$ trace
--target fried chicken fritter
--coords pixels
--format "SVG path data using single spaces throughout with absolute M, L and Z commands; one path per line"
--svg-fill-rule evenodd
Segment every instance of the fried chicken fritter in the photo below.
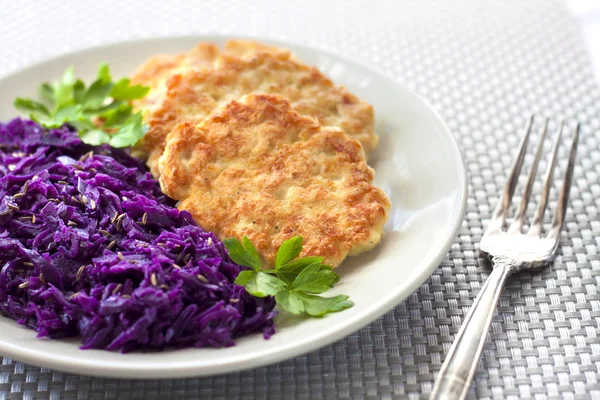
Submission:
M 253 41 L 247 40 L 239 40 L 233 39 L 226 42 L 223 52 L 228 55 L 243 58 L 251 58 L 258 53 L 267 53 L 288 55 L 293 57 L 293 54 L 287 49 L 267 45 Z
M 166 92 L 166 81 L 173 75 L 182 73 L 193 68 L 212 68 L 220 51 L 217 46 L 211 43 L 201 43 L 189 51 L 173 55 L 168 54 L 153 56 L 138 68 L 131 79 L 133 84 L 139 84 L 150 87 L 150 93 L 143 99 L 132 102 L 135 109 L 150 109 L 161 102 Z M 289 50 L 266 45 L 248 40 L 229 40 L 225 45 L 223 52 L 232 56 L 244 58 L 252 57 L 257 52 L 270 52 L 276 54 L 290 54 Z
M 241 239 L 246 235 L 253 242 L 266 265 L 273 265 L 277 250 L 283 241 L 300 234 L 305 239 L 302 255 L 323 256 L 328 264 L 336 267 L 349 255 L 355 255 L 371 249 L 379 243 L 390 206 L 390 201 L 382 191 L 371 184 L 375 172 L 366 164 L 361 144 L 338 128 L 321 126 L 316 120 L 302 115 L 293 109 L 289 101 L 280 95 L 252 94 L 223 105 L 198 124 L 188 121 L 180 123 L 170 133 L 166 148 L 159 162 L 161 187 L 165 193 L 179 202 L 179 209 L 189 211 L 203 228 L 216 234 L 222 239 L 232 237 Z
M 139 84 L 150 87 L 150 91 L 146 97 L 133 102 L 133 105 L 136 110 L 143 109 L 149 110 L 160 104 L 166 92 L 166 81 L 173 75 L 184 72 L 193 68 L 211 68 L 219 52 L 218 46 L 210 43 L 201 43 L 188 52 L 172 55 L 159 55 L 152 57 L 139 67 L 131 78 L 132 83 Z
M 172 76 L 167 82 L 167 92 L 161 104 L 153 109 L 146 119 L 150 129 L 142 143 L 149 155 L 147 163 L 154 175 L 158 176 L 158 160 L 163 152 L 168 134 L 178 122 L 188 121 L 200 122 L 216 108 L 245 95 L 256 92 L 279 94 L 285 97 L 290 101 L 293 108 L 303 115 L 315 118 L 324 126 L 331 126 L 343 129 L 347 135 L 359 141 L 367 153 L 377 145 L 378 139 L 373 130 L 374 116 L 372 107 L 359 99 L 342 87 L 335 85 L 315 67 L 310 67 L 297 61 L 288 51 L 277 52 L 256 46 L 231 42 L 228 50 L 217 57 L 213 69 L 193 70 Z

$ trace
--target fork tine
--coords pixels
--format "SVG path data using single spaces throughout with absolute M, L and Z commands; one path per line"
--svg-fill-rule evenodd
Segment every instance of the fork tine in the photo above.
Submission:
M 517 156 L 514 161 L 506 183 L 503 189 L 502 197 L 499 201 L 494 212 L 487 230 L 501 229 L 505 226 L 506 217 L 518 179 L 527 149 L 527 146 L 533 122 L 534 116 L 532 115 L 529 119 L 526 126 L 524 134 L 519 145 L 519 151 Z
M 579 138 L 580 124 L 577 123 L 570 150 L 567 168 L 563 180 L 563 182 L 552 223 L 552 227 L 548 237 L 552 239 L 558 239 L 561 230 L 563 225 L 567 207 L 572 180 L 575 162 L 578 143 Z
M 548 164 L 545 175 L 540 202 L 536 210 L 529 230 L 527 234 L 529 236 L 540 236 L 541 234 L 543 218 L 547 204 L 550 190 L 552 185 L 552 180 L 553 174 L 557 160 L 558 150 L 562 133 L 564 122 L 561 121 L 556 131 L 552 151 L 551 158 Z
M 529 171 L 527 183 L 524 190 L 521 201 L 515 216 L 514 221 L 509 228 L 509 232 L 520 232 L 523 226 L 524 221 L 528 204 L 537 172 L 537 170 L 543 149 L 548 126 L 548 118 L 545 118 L 542 132 L 540 136 L 538 147 L 532 164 Z

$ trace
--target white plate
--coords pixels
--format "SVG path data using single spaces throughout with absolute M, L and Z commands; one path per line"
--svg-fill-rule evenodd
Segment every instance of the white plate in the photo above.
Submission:
M 342 280 L 334 291 L 347 294 L 355 303 L 354 308 L 319 319 L 292 321 L 280 317 L 277 321 L 277 333 L 268 341 L 257 335 L 241 338 L 235 347 L 223 349 L 191 349 L 150 353 L 122 354 L 96 350 L 79 350 L 77 340 L 38 340 L 33 331 L 20 327 L 12 320 L 0 317 L 0 353 L 28 363 L 74 373 L 125 378 L 170 378 L 209 375 L 262 366 L 311 351 L 340 339 L 368 324 L 397 305 L 419 286 L 439 264 L 451 245 L 461 224 L 466 204 L 467 184 L 465 171 L 458 147 L 452 135 L 437 113 L 416 95 L 395 81 L 369 68 L 334 54 L 293 44 L 265 41 L 293 50 L 300 59 L 319 68 L 337 83 L 345 85 L 354 93 L 374 106 L 381 143 L 369 162 L 376 171 L 375 183 L 387 192 L 393 205 L 383 242 L 373 252 L 346 260 L 339 270 Z M 178 52 L 191 48 L 200 41 L 211 41 L 221 44 L 228 38 L 217 36 L 152 39 L 114 44 L 69 54 L 41 63 L 0 79 L 0 121 L 17 116 L 11 103 L 16 96 L 36 96 L 37 85 L 42 81 L 57 79 L 69 64 L 76 66 L 76 75 L 89 80 L 93 77 L 100 62 L 108 62 L 116 77 L 127 75 L 152 54 Z

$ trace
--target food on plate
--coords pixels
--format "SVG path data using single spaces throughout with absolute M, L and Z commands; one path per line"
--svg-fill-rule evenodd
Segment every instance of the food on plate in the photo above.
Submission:
M 119 148 L 133 146 L 142 138 L 148 129 L 142 122 L 142 112 L 133 113 L 132 106 L 128 103 L 142 98 L 147 95 L 150 88 L 135 84 L 132 85 L 129 78 L 123 78 L 113 83 L 108 65 L 101 64 L 95 81 L 88 88 L 81 79 L 74 79 L 74 67 L 69 67 L 58 82 L 52 83 L 45 82 L 40 85 L 40 92 L 43 98 L 42 102 L 27 98 L 18 98 L 13 102 L 16 108 L 26 113 L 34 120 L 49 128 L 61 127 L 66 123 L 77 130 L 79 136 L 85 143 L 93 145 L 106 144 Z
M 164 54 L 153 56 L 137 68 L 131 79 L 133 83 L 149 87 L 151 91 L 148 96 L 132 102 L 135 109 L 150 110 L 161 103 L 166 93 L 166 81 L 174 75 L 180 74 L 192 69 L 198 69 L 213 68 L 220 50 L 217 46 L 211 43 L 200 43 L 189 51 L 176 54 Z M 266 45 L 248 40 L 231 40 L 226 43 L 223 52 L 230 55 L 244 58 L 253 56 L 256 52 L 289 53 L 288 50 Z
M 171 76 L 193 68 L 211 68 L 216 58 L 219 51 L 218 47 L 211 43 L 200 43 L 190 51 L 174 55 L 158 55 L 152 57 L 139 67 L 132 76 L 131 80 L 133 83 L 149 87 L 150 91 L 149 95 L 133 102 L 134 108 L 137 109 L 150 110 L 160 103 L 166 92 L 166 82 Z
M 274 296 L 279 308 L 293 314 L 305 314 L 315 317 L 320 317 L 331 312 L 337 312 L 353 306 L 353 302 L 349 300 L 347 295 L 339 295 L 331 297 L 324 297 L 319 295 L 333 287 L 340 279 L 331 266 L 323 263 L 324 257 L 309 256 L 297 258 L 302 251 L 302 237 L 296 236 L 283 242 L 277 251 L 275 264 L 272 269 L 264 269 L 256 249 L 247 237 L 242 238 L 242 242 L 236 239 L 225 239 L 224 243 L 232 260 L 241 265 L 247 266 L 251 270 L 241 271 L 234 283 L 244 286 L 247 292 L 256 297 Z
M 268 45 L 249 40 L 232 39 L 226 42 L 223 52 L 228 55 L 244 58 L 251 58 L 260 52 L 264 52 L 276 54 L 282 54 L 288 56 L 293 56 L 290 51 L 286 49 Z
M 128 351 L 186 347 L 222 347 L 234 345 L 237 337 L 259 331 L 268 339 L 274 332 L 274 317 L 278 311 L 317 317 L 354 306 L 346 295 L 324 296 L 341 278 L 334 270 L 347 257 L 371 250 L 380 242 L 391 203 L 385 194 L 371 184 L 375 173 L 366 163 L 366 156 L 377 144 L 372 107 L 328 79 L 318 69 L 303 64 L 288 50 L 249 41 L 231 40 L 221 50 L 206 42 L 183 54 L 151 57 L 132 77 L 113 80 L 107 65 L 103 64 L 89 87 L 69 67 L 59 82 L 41 84 L 42 101 L 19 97 L 13 104 L 34 119 L 0 123 L 0 289 L 0 312 L 48 338 L 81 336 L 82 348 Z M 150 172 L 132 154 L 144 150 Z
M 373 108 L 367 103 L 362 101 L 342 87 L 336 85 L 316 68 L 303 64 L 286 51 L 277 52 L 263 49 L 258 44 L 250 56 L 239 56 L 249 52 L 239 49 L 243 46 L 236 45 L 229 55 L 226 50 L 216 58 L 213 68 L 195 69 L 179 74 L 174 74 L 166 83 L 166 93 L 161 103 L 150 110 L 146 118 L 149 130 L 142 142 L 143 146 L 148 153 L 147 163 L 155 177 L 159 174 L 158 161 L 167 143 L 167 136 L 177 123 L 188 121 L 200 122 L 218 107 L 251 93 L 258 92 L 282 95 L 289 100 L 293 108 L 301 114 L 318 120 L 321 125 L 341 128 L 350 137 L 358 140 L 367 153 L 377 146 L 378 138 L 373 129 L 374 119 Z
M 233 345 L 236 337 L 261 330 L 267 338 L 273 333 L 274 297 L 255 298 L 233 281 L 245 269 L 231 261 L 223 245 L 214 234 L 206 232 L 196 225 L 189 213 L 176 209 L 141 163 L 124 152 L 108 146 L 91 147 L 82 143 L 71 127 L 48 130 L 33 122 L 16 119 L 0 126 L 0 307 L 4 314 L 37 331 L 39 336 L 55 338 L 81 335 L 82 347 L 126 351 L 172 347 L 220 347 Z
M 222 238 L 249 238 L 255 245 L 265 266 L 275 265 L 277 250 L 284 241 L 294 236 L 302 236 L 305 241 L 301 256 L 322 256 L 326 264 L 336 267 L 349 255 L 355 255 L 370 250 L 379 243 L 390 206 L 388 197 L 371 183 L 375 172 L 366 164 L 363 150 L 359 141 L 349 137 L 339 128 L 321 126 L 318 121 L 300 114 L 287 99 L 280 95 L 252 94 L 229 102 L 199 123 L 188 121 L 178 124 L 169 135 L 166 148 L 159 164 L 161 187 L 166 194 L 179 202 L 179 208 L 190 212 L 200 226 Z

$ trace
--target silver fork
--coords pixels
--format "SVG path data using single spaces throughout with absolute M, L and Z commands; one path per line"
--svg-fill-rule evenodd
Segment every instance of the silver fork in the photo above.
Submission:
M 534 119 L 533 115 L 529 120 L 502 194 L 489 224 L 480 243 L 480 251 L 492 259 L 493 270 L 480 291 L 462 325 L 439 373 L 429 399 L 445 399 L 452 400 L 463 399 L 466 395 L 475 371 L 501 290 L 508 276 L 520 270 L 544 266 L 554 258 L 559 242 L 560 232 L 564 223 L 574 166 L 579 135 L 579 123 L 576 127 L 571 146 L 567 166 L 550 230 L 542 236 L 542 222 L 547 205 L 564 122 L 560 122 L 555 135 L 550 158 L 545 174 L 540 201 L 528 230 L 523 233 L 527 207 L 530 198 L 548 127 L 548 120 L 545 119 L 540 139 L 522 196 L 512 222 L 506 230 L 507 216 L 526 152 Z

